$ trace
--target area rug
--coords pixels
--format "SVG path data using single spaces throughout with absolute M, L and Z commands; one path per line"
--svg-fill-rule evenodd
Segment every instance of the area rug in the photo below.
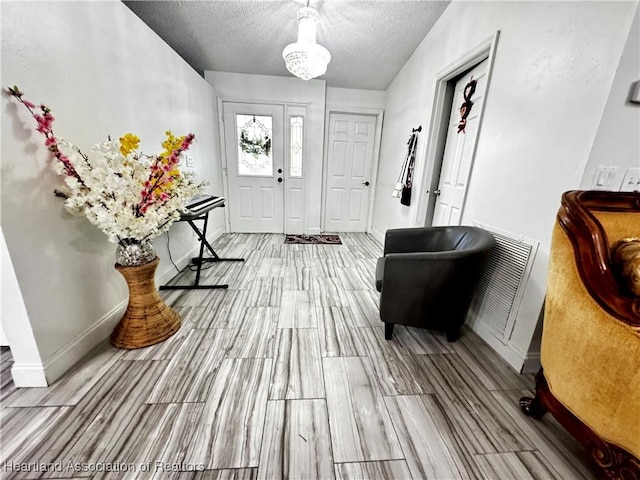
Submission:
M 313 244 L 338 245 L 342 243 L 338 235 L 286 235 L 284 243 L 287 244 Z

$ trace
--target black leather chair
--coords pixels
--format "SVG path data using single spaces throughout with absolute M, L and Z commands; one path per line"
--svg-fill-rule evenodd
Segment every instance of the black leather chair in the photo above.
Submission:
M 376 271 L 376 288 L 380 293 L 380 318 L 385 324 L 385 338 L 390 341 L 395 324 L 446 331 L 448 342 L 455 342 L 459 337 L 460 329 L 466 318 L 475 287 L 481 276 L 495 241 L 492 234 L 478 227 L 460 226 L 389 229 L 385 235 L 384 256 L 378 260 Z

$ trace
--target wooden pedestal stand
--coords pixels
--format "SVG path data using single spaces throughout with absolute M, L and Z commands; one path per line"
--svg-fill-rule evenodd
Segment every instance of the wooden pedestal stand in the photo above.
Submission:
M 153 262 L 139 266 L 128 267 L 116 264 L 115 268 L 121 273 L 127 282 L 129 290 L 129 300 L 127 310 L 111 335 L 111 344 L 119 348 L 128 349 L 134 349 L 150 346 L 162 342 L 177 332 L 181 324 L 181 319 L 179 315 L 165 304 L 159 295 L 154 280 L 155 272 L 160 259 L 156 258 Z

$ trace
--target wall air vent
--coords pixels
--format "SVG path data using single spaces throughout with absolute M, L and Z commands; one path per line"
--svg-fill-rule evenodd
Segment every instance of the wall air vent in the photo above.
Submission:
M 476 225 L 494 234 L 496 243 L 490 255 L 489 261 L 473 296 L 469 314 L 471 323 L 480 323 L 494 334 L 500 341 L 505 342 L 510 337 L 531 268 L 539 243 L 534 241 L 481 224 Z

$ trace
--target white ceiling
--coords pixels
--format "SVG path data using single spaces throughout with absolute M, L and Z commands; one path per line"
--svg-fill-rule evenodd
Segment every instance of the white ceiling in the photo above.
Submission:
M 202 75 L 205 70 L 272 75 L 288 76 L 281 54 L 285 46 L 296 41 L 297 33 L 296 13 L 306 0 L 227 0 L 197 1 L 138 0 L 123 2 L 196 70 Z M 328 86 L 382 90 L 386 89 L 395 76 L 449 4 L 449 0 L 311 0 L 310 5 L 317 9 L 320 16 L 317 41 L 331 52 L 332 60 L 324 77 Z

